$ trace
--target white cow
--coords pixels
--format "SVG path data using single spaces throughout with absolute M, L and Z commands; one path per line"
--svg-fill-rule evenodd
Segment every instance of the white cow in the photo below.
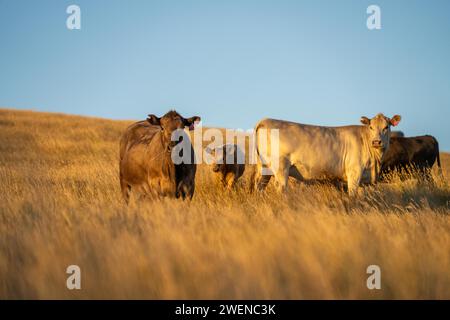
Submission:
M 347 182 L 349 194 L 353 195 L 361 183 L 377 183 L 381 166 L 381 160 L 389 145 L 391 126 L 396 126 L 401 120 L 400 116 L 396 115 L 390 119 L 381 113 L 371 119 L 365 117 L 361 118 L 362 127 L 357 125 L 337 127 L 327 127 L 302 124 L 280 120 L 270 119 L 263 119 L 255 126 L 256 148 L 258 156 L 258 170 L 260 174 L 256 182 L 256 190 L 263 190 L 271 178 L 271 173 L 274 175 L 280 190 L 286 190 L 289 175 L 300 181 L 338 179 Z M 272 150 L 270 135 L 263 137 L 258 132 L 268 132 L 274 129 L 279 129 L 279 156 L 277 166 L 273 166 L 273 162 L 267 154 L 262 154 L 260 150 Z M 262 167 L 270 174 L 262 175 Z M 267 142 L 266 147 L 260 144 Z

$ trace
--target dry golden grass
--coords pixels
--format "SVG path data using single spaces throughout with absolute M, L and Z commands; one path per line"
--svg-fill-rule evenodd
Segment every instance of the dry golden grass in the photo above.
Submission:
M 217 188 L 208 166 L 200 166 L 197 177 L 197 190 L 192 202 L 169 200 L 125 206 L 120 195 L 118 179 L 118 139 L 128 122 L 2 109 L 0 115 L 0 298 L 89 298 L 185 298 L 300 299 L 305 298 L 370 299 L 374 298 L 417 299 L 427 298 L 450 299 L 450 189 L 447 181 L 440 180 L 434 185 L 419 184 L 414 180 L 402 181 L 365 188 L 365 194 L 353 200 L 332 186 L 292 184 L 288 195 L 277 195 L 271 186 L 264 195 L 249 194 L 246 189 L 247 172 L 240 188 L 228 194 Z M 66 290 L 66 267 L 72 264 L 80 265 L 82 273 L 82 290 Z M 366 267 L 372 264 L 380 265 L 382 272 L 382 290 L 368 290 L 366 286 Z M 450 177 L 450 155 L 442 154 L 445 177 Z

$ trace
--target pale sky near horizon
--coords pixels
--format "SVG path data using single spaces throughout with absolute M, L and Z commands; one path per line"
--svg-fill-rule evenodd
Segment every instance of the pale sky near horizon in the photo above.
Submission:
M 36 0 L 0 0 L 0 107 L 60 112 L 118 119 L 144 119 L 148 113 L 162 114 L 172 107 L 185 116 L 200 115 L 204 125 L 248 129 L 264 116 L 319 125 L 337 125 L 358 124 L 362 115 L 371 117 L 380 111 L 389 116 L 400 114 L 403 118 L 398 128 L 408 135 L 432 134 L 438 138 L 442 150 L 450 151 L 450 127 L 447 123 L 450 115 L 450 1 L 442 0 L 381 1 L 352 0 L 332 1 L 244 0 L 212 1 L 200 0 L 130 1 L 108 0 Z M 75 3 L 81 7 L 81 30 L 68 30 L 66 26 L 66 7 Z M 367 30 L 367 6 L 375 4 L 381 8 L 381 30 Z

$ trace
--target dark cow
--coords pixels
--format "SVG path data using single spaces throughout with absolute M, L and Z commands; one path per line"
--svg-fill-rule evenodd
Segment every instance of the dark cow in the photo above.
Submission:
M 390 140 L 390 146 L 382 160 L 382 171 L 383 179 L 386 180 L 387 174 L 395 170 L 409 174 L 417 174 L 420 179 L 431 179 L 431 174 L 430 170 L 436 161 L 440 171 L 441 169 L 438 141 L 433 136 L 425 135 L 426 136 L 408 137 L 392 137 Z
M 192 198 L 194 192 L 196 167 L 194 150 L 188 141 L 191 148 L 191 163 L 174 164 L 171 156 L 173 148 L 182 140 L 172 142 L 172 134 L 175 130 L 187 127 L 192 131 L 195 122 L 200 121 L 200 117 L 195 116 L 187 119 L 183 117 L 175 111 L 170 111 L 160 118 L 150 114 L 146 121 L 137 122 L 129 126 L 123 135 L 120 142 L 120 184 L 124 199 L 128 203 L 131 190 L 136 191 L 142 195 L 146 195 L 155 198 L 161 197 Z M 190 139 L 184 135 L 182 139 Z
M 394 137 L 403 137 L 405 136 L 403 132 L 402 131 L 394 130 L 395 131 L 391 131 L 391 138 Z

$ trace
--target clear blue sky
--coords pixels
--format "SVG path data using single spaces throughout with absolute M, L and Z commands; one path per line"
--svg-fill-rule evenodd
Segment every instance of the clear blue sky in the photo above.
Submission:
M 380 111 L 390 116 L 396 113 L 404 116 L 399 128 L 409 135 L 432 134 L 438 138 L 443 150 L 450 150 L 450 1 L 400 0 L 287 1 L 241 0 L 203 1 L 189 0 L 171 1 L 55 0 L 49 1 L 0 0 L 0 107 L 53 111 L 118 119 L 143 119 L 149 113 L 162 114 L 173 106 L 184 116 L 201 115 L 204 125 L 248 129 L 263 117 L 272 117 L 306 123 L 326 125 L 358 124 L 361 115 L 372 116 Z M 366 27 L 366 9 L 371 3 L 381 6 L 382 30 L 370 32 Z M 66 7 L 74 3 L 81 7 L 82 30 L 69 31 L 66 27 Z

